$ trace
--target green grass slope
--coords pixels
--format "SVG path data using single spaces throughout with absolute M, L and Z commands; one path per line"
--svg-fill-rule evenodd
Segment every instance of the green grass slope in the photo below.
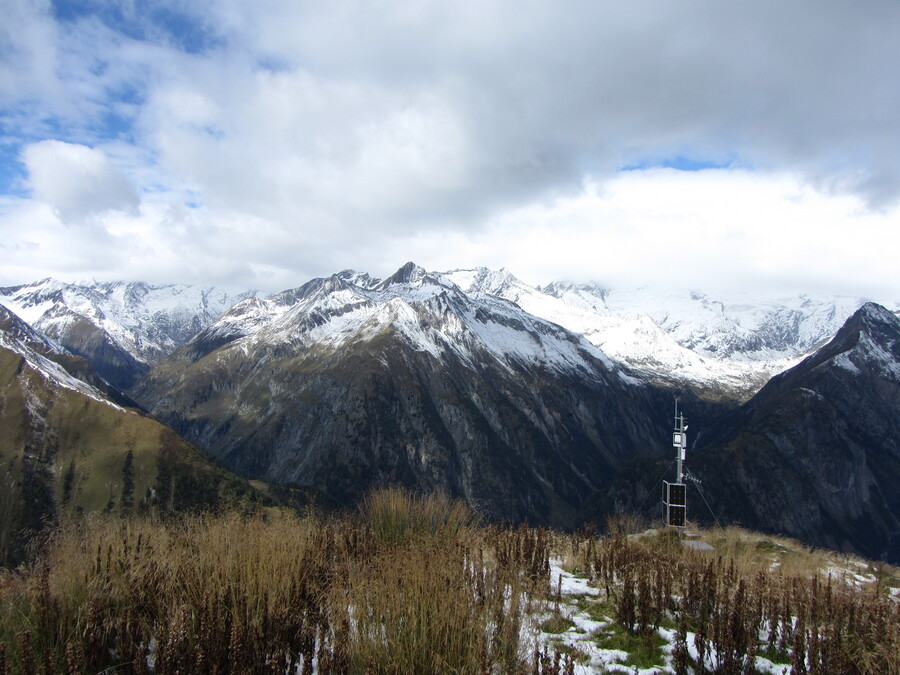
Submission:
M 0 547 L 0 564 L 10 565 L 25 559 L 27 542 L 62 515 L 102 511 L 162 513 L 230 505 L 257 500 L 258 494 L 245 482 L 209 463 L 199 451 L 158 421 L 136 410 L 119 407 L 57 384 L 16 353 L 0 347 Z

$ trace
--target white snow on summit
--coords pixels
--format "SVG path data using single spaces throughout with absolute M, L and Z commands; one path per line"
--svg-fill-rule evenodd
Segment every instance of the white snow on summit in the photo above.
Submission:
M 319 342 L 333 347 L 392 325 L 417 348 L 434 353 L 449 349 L 462 353 L 473 340 L 506 358 L 536 363 L 579 363 L 586 345 L 575 345 L 546 327 L 554 324 L 584 337 L 594 357 L 623 365 L 639 376 L 674 384 L 682 383 L 749 396 L 775 374 L 791 366 L 833 336 L 849 316 L 867 299 L 805 295 L 778 297 L 746 292 L 720 296 L 668 289 L 604 289 L 597 285 L 555 282 L 544 287 L 529 286 L 504 269 L 472 268 L 433 274 L 409 262 L 385 281 L 351 269 L 263 299 L 251 293 L 231 294 L 221 289 L 122 282 L 67 284 L 52 279 L 0 290 L 0 302 L 51 339 L 88 324 L 106 332 L 118 345 L 144 363 L 153 364 L 202 331 L 212 346 L 246 338 L 258 341 Z M 890 311 L 900 312 L 900 302 L 883 303 Z M 414 315 L 424 312 L 431 317 L 424 326 Z M 483 315 L 471 314 L 478 305 Z M 485 322 L 484 311 L 494 317 Z
M 316 280 L 300 288 L 258 301 L 252 309 L 250 299 L 236 306 L 203 333 L 202 339 L 230 336 L 236 347 L 245 350 L 280 344 L 315 345 L 335 349 L 352 342 L 372 339 L 385 330 L 390 330 L 402 336 L 415 350 L 426 352 L 436 357 L 451 351 L 466 360 L 475 359 L 479 351 L 486 350 L 511 367 L 516 362 L 552 368 L 593 372 L 598 361 L 610 370 L 617 370 L 612 362 L 590 342 L 556 324 L 531 315 L 499 296 L 480 293 L 467 293 L 442 274 L 430 274 L 420 268 L 407 266 L 389 279 L 380 282 L 362 275 L 342 273 L 328 279 Z M 294 304 L 285 306 L 290 298 Z
M 796 364 L 809 352 L 831 338 L 844 322 L 866 299 L 801 296 L 791 297 L 763 297 L 749 293 L 717 298 L 694 292 L 650 289 L 606 290 L 595 285 L 555 282 L 542 289 L 526 285 L 505 270 L 474 269 L 450 271 L 439 276 L 467 292 L 495 294 L 518 304 L 524 310 L 581 334 L 611 358 L 651 377 L 671 382 L 681 380 L 702 386 L 751 394 L 775 374 Z
M 120 346 L 140 361 L 153 364 L 215 320 L 235 302 L 248 294 L 235 296 L 221 289 L 172 284 L 154 285 L 137 282 L 95 282 L 68 284 L 51 278 L 30 284 L 2 289 L 0 302 L 36 329 L 52 337 L 61 335 L 82 321 L 104 331 Z

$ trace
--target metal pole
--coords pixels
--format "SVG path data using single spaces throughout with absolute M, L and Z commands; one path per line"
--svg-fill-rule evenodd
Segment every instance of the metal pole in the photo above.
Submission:
M 677 477 L 676 482 L 680 484 L 683 482 L 683 471 L 682 462 L 684 454 L 685 439 L 684 434 L 683 414 L 679 417 L 676 398 L 675 407 L 675 426 L 676 430 L 680 435 L 681 441 L 677 448 Z

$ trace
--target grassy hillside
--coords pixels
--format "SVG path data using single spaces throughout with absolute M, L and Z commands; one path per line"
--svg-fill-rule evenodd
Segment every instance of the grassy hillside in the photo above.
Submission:
M 257 499 L 256 492 L 242 481 L 210 464 L 197 450 L 154 419 L 135 410 L 118 407 L 55 384 L 17 354 L 0 347 L 0 564 L 10 565 L 25 559 L 28 540 L 64 515 L 102 511 L 157 513 L 235 504 L 242 499 Z
M 794 542 L 768 539 L 736 530 L 705 533 L 717 550 L 706 554 L 685 549 L 671 531 L 652 531 L 635 536 L 564 535 L 540 529 L 484 527 L 460 503 L 390 491 L 371 495 L 355 514 L 331 519 L 275 511 L 159 520 L 106 514 L 61 527 L 35 565 L 0 577 L 0 675 L 10 672 L 233 673 L 396 673 L 547 674 L 619 672 L 668 673 L 896 673 L 900 667 L 900 579 L 895 568 L 803 549 Z

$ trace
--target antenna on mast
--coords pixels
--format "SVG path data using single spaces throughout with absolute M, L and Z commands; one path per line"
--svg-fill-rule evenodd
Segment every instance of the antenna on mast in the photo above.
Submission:
M 678 398 L 675 397 L 675 426 L 673 434 L 673 445 L 677 453 L 677 474 L 675 483 L 663 482 L 663 502 L 665 521 L 667 525 L 678 528 L 684 528 L 686 524 L 686 486 L 683 481 L 684 477 L 683 464 L 686 457 L 687 438 L 686 433 L 688 427 L 685 423 L 683 415 L 678 413 Z

